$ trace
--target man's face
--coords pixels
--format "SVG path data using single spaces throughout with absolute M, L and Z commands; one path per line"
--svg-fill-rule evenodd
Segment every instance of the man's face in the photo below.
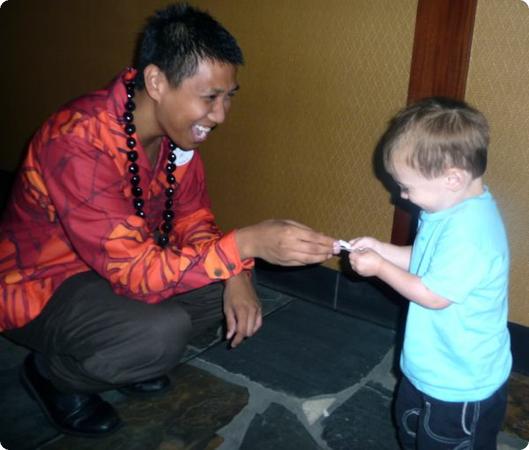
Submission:
M 169 86 L 162 95 L 156 109 L 156 115 L 159 126 L 173 141 L 178 147 L 188 150 L 193 149 L 206 140 L 210 131 L 216 126 L 224 121 L 231 105 L 231 100 L 238 88 L 236 77 L 237 73 L 237 66 L 206 60 L 202 60 L 199 64 L 195 74 L 186 78 L 176 87 Z

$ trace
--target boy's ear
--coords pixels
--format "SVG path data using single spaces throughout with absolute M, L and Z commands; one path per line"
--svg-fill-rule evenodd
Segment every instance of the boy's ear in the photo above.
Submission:
M 458 168 L 451 168 L 446 171 L 445 178 L 446 185 L 448 189 L 453 191 L 457 191 L 461 189 L 465 186 L 465 182 L 467 177 L 467 173 L 463 170 Z
M 160 100 L 168 85 L 168 81 L 165 75 L 159 67 L 153 64 L 150 64 L 145 67 L 144 71 L 144 75 L 145 89 L 149 96 L 156 102 L 160 101 Z

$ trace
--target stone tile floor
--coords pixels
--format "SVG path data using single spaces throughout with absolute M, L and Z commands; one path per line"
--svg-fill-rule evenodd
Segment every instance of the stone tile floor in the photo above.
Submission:
M 105 439 L 83 439 L 59 434 L 49 425 L 37 406 L 27 395 L 18 380 L 20 365 L 27 351 L 0 337 L 0 441 L 7 450 L 39 449 L 44 450 L 214 450 L 347 450 L 398 450 L 391 414 L 391 406 L 396 379 L 394 374 L 396 334 L 393 330 L 289 296 L 260 285 L 258 290 L 264 304 L 265 322 L 261 331 L 238 348 L 229 350 L 216 328 L 189 345 L 182 363 L 170 373 L 173 385 L 169 393 L 141 401 L 127 398 L 113 390 L 103 395 L 115 405 L 127 426 Z M 525 448 L 529 437 L 529 377 L 514 373 L 511 378 L 508 415 L 498 449 L 517 450 Z

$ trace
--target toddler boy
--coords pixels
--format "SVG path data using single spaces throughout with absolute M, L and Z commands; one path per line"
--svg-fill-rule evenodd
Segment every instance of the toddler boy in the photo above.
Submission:
M 440 98 L 429 98 L 400 111 L 391 122 L 383 138 L 382 151 L 384 166 L 400 188 L 401 196 L 421 208 L 416 238 L 412 246 L 403 247 L 381 242 L 371 236 L 351 240 L 350 262 L 353 269 L 362 276 L 377 276 L 410 301 L 403 348 L 400 360 L 403 376 L 398 389 L 394 412 L 403 449 L 435 450 L 448 449 L 495 450 L 497 437 L 505 414 L 507 399 L 507 382 L 512 364 L 509 333 L 507 327 L 509 256 L 508 242 L 503 222 L 493 197 L 482 180 L 486 168 L 489 134 L 487 121 L 481 113 L 463 102 Z

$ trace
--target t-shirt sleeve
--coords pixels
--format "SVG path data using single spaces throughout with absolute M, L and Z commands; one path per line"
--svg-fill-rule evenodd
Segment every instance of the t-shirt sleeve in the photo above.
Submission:
M 470 292 L 476 288 L 490 272 L 491 268 L 494 264 L 495 256 L 484 250 L 479 242 L 479 237 L 472 235 L 472 231 L 462 227 L 459 231 L 455 225 L 447 228 L 438 241 L 434 254 L 426 271 L 421 278 L 425 286 L 433 292 L 454 303 L 463 303 Z

